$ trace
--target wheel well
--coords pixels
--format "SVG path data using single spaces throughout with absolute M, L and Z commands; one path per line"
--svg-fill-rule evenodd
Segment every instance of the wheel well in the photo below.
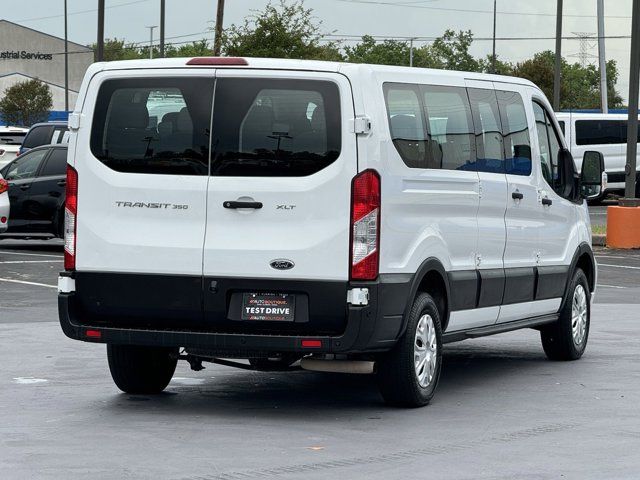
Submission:
M 426 273 L 422 279 L 418 287 L 417 292 L 429 293 L 434 299 L 438 308 L 442 322 L 443 322 L 442 327 L 443 331 L 446 329 L 448 321 L 447 309 L 448 305 L 446 282 L 438 271 L 433 270 Z
M 583 270 L 587 278 L 589 286 L 591 292 L 593 292 L 595 287 L 594 283 L 595 281 L 594 268 L 593 263 L 590 257 L 587 253 L 583 253 L 579 258 L 575 267 Z

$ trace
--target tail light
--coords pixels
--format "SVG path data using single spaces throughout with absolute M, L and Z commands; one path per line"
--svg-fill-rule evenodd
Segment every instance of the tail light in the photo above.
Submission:
M 380 212 L 381 201 L 380 182 L 380 175 L 374 170 L 364 170 L 353 179 L 352 186 L 351 213 L 351 280 L 374 280 L 378 277 L 379 265 Z
M 78 182 L 78 175 L 76 170 L 67 164 L 66 179 L 66 191 L 64 227 L 64 264 L 65 270 L 74 270 L 76 265 L 76 242 L 77 220 L 77 204 Z
M 0 194 L 4 193 L 4 192 L 8 191 L 9 186 L 7 181 L 1 178 L 0 179 Z

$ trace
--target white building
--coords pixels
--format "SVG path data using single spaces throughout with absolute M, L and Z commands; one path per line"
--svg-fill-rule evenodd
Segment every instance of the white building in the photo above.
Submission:
M 37 78 L 49 86 L 53 97 L 53 104 L 52 111 L 65 111 L 65 86 L 64 39 L 59 38 L 0 18 L 0 99 L 7 88 L 21 81 Z M 93 50 L 86 46 L 72 42 L 68 42 L 69 88 L 69 110 L 73 109 L 82 79 L 87 68 L 94 60 Z

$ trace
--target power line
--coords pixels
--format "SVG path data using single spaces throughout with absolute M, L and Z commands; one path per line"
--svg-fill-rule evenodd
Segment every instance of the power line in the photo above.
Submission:
M 64 16 L 64 14 L 57 14 L 59 15 L 54 15 L 16 20 L 13 22 L 28 22 L 55 18 L 59 18 Z M 136 0 L 118 4 L 105 7 L 107 9 L 117 8 L 130 5 L 144 3 L 151 1 L 152 0 Z M 84 10 L 72 12 L 68 12 L 68 16 L 97 12 L 99 9 L 90 9 L 88 10 Z
M 465 13 L 476 13 L 489 14 L 493 15 L 493 10 L 486 10 L 468 9 L 444 7 L 436 7 L 420 5 L 415 5 L 404 3 L 397 3 L 379 0 L 333 0 L 335 1 L 345 3 L 376 5 L 391 6 L 409 8 L 442 11 Z M 555 13 L 514 12 L 512 11 L 497 11 L 497 14 L 504 15 L 531 16 L 556 17 Z M 564 17 L 581 18 L 596 18 L 596 15 L 572 14 L 565 14 Z M 604 18 L 630 19 L 632 16 L 613 15 L 609 15 Z

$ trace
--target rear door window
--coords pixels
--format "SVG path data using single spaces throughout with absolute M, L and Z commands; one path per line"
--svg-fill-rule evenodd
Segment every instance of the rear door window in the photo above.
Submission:
M 146 78 L 107 80 L 101 85 L 96 104 L 91 139 L 91 150 L 94 156 L 111 169 L 122 172 L 150 174 L 207 175 L 209 170 L 209 150 L 213 78 L 183 78 Z
M 27 132 L 6 132 L 4 133 L 0 132 L 0 145 L 21 145 L 25 138 Z
M 50 137 L 53 126 L 47 125 L 43 125 L 32 128 L 28 133 L 24 141 L 22 146 L 26 148 L 34 148 L 42 145 L 46 145 L 50 143 Z
M 66 174 L 67 156 L 67 148 L 53 148 L 51 154 L 47 160 L 39 175 L 40 177 L 51 176 L 61 176 Z
M 217 176 L 253 176 L 258 177 L 307 176 L 322 170 L 338 158 L 341 148 L 341 118 L 338 86 L 331 82 L 310 80 L 246 78 L 219 78 L 216 83 L 213 124 L 211 174 Z

